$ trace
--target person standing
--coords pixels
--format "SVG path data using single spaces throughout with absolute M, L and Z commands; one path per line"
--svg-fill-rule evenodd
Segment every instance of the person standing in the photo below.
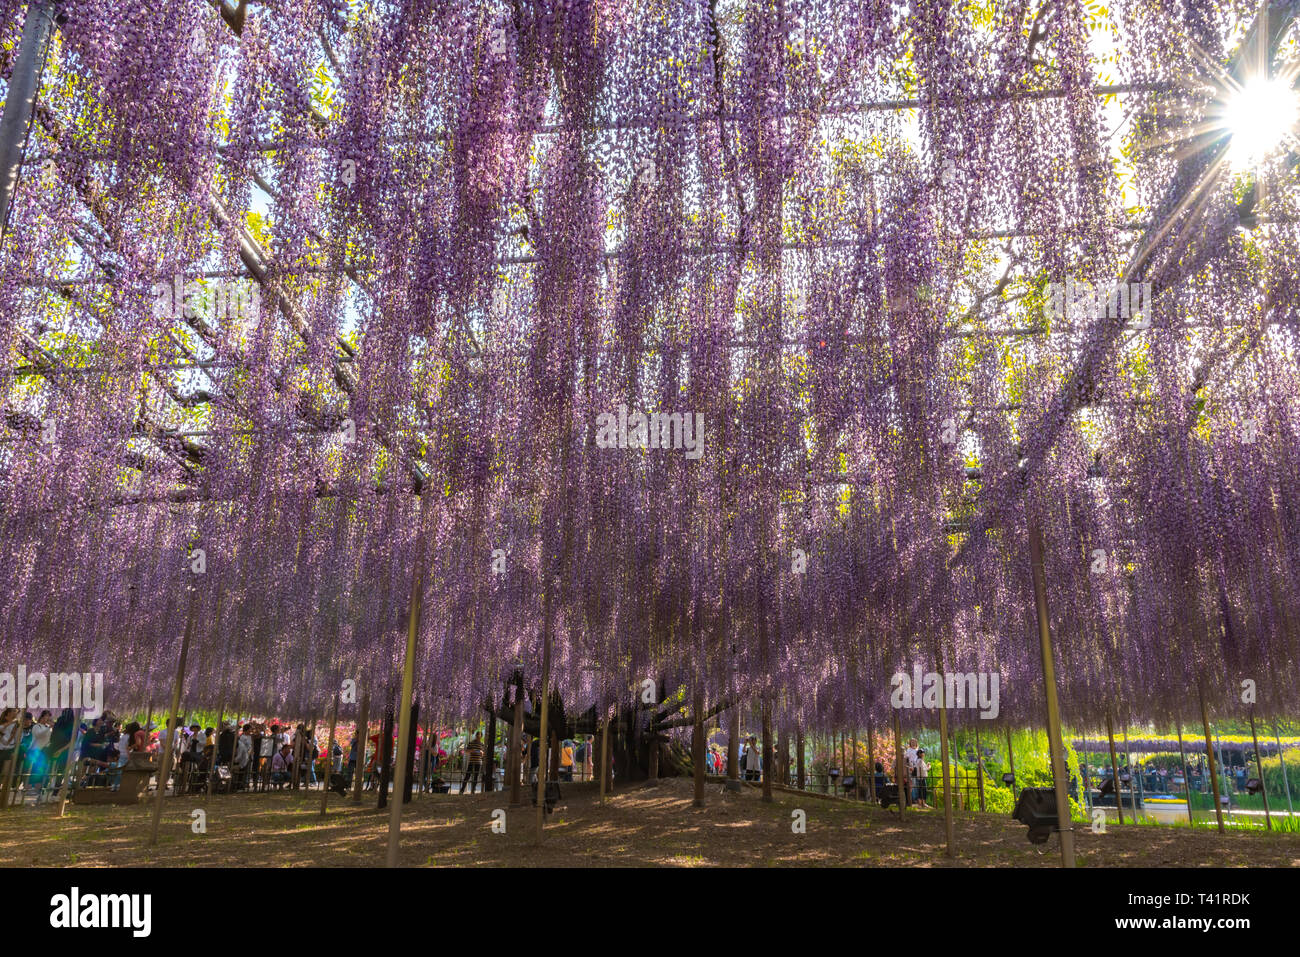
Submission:
M 762 762 L 755 736 L 750 736 L 747 743 L 743 764 L 746 780 L 751 781 L 761 781 L 762 769 Z
M 484 750 L 481 732 L 476 734 L 465 746 L 465 769 L 463 774 L 461 794 L 473 793 L 475 784 L 482 778 Z M 486 790 L 487 783 L 484 779 L 483 783 Z
M 917 807 L 921 809 L 929 809 L 927 802 L 928 795 L 927 788 L 927 778 L 929 766 L 925 759 L 925 752 L 924 748 L 917 748 L 915 762 L 913 766 L 916 784 L 916 793 L 918 798 Z
M 231 775 L 234 779 L 233 783 L 236 788 L 242 788 L 247 786 L 253 751 L 252 724 L 245 724 L 236 740 L 232 764 L 233 771 Z
M 6 708 L 0 715 L 0 789 L 4 789 L 10 775 L 10 764 L 19 760 L 19 746 L 22 736 L 21 716 L 18 708 Z
M 573 742 L 570 740 L 565 740 L 562 745 L 561 752 L 560 779 L 569 782 L 573 781 L 574 759 L 575 761 Z

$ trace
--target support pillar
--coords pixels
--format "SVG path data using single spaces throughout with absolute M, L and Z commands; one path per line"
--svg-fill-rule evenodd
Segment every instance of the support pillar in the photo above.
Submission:
M 1264 806 L 1267 830 L 1272 831 L 1270 811 L 1264 777 L 1254 714 L 1254 706 L 1252 705 L 1250 713 L 1250 721 L 1257 768 L 1257 775 L 1259 779 Z
M 365 774 L 365 765 L 368 742 L 368 728 L 370 695 L 368 690 L 363 690 L 356 725 L 355 733 L 357 737 L 356 755 L 357 759 L 354 771 L 351 803 L 359 806 L 361 799 L 361 792 Z
M 163 804 L 173 756 L 174 729 L 165 726 L 163 753 L 158 775 L 158 784 L 148 845 L 154 847 L 157 843 Z M 185 673 L 186 659 L 196 620 L 198 597 L 198 590 L 191 585 L 186 626 L 183 635 L 171 703 L 172 720 L 177 720 Z M 75 721 L 70 747 L 75 743 L 78 727 Z M 68 777 L 66 774 L 62 791 L 65 800 L 68 787 Z
M 1047 604 L 1042 535 L 1036 516 L 1030 516 L 1029 547 L 1046 698 L 1049 747 L 1055 788 L 1062 859 L 1062 865 L 1067 868 L 1075 867 L 1073 823 L 1071 819 L 1068 795 L 1063 740 L 1056 682 L 1054 657 Z
M 1225 830 L 1220 794 L 1218 773 L 1208 718 L 1208 714 L 1204 699 L 1203 680 L 1198 685 L 1198 694 L 1206 746 L 1206 753 L 1211 776 L 1211 783 L 1213 794 L 1213 801 L 1218 829 L 1222 834 Z
M 798 790 L 805 790 L 806 786 L 805 743 L 804 733 L 801 728 L 796 731 L 796 768 L 797 786 Z
M 1107 713 L 1107 729 L 1112 769 L 1112 780 L 1115 793 L 1118 821 L 1121 826 L 1124 822 L 1124 817 L 1120 789 L 1121 783 L 1118 776 L 1118 766 L 1113 729 L 1113 717 L 1109 707 Z

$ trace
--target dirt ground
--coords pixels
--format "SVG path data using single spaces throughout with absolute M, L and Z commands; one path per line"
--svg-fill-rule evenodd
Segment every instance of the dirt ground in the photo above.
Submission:
M 417 796 L 403 815 L 402 864 L 413 866 L 554 866 L 575 867 L 672 866 L 1059 866 L 1056 839 L 1041 847 L 1028 844 L 1025 827 L 1003 816 L 968 812 L 956 814 L 956 860 L 944 857 L 942 811 L 908 811 L 904 819 L 875 806 L 779 792 L 775 804 L 762 804 L 757 789 L 731 795 L 711 780 L 705 809 L 692 808 L 692 782 L 677 778 L 619 791 L 601 808 L 593 784 L 563 785 L 565 801 L 548 820 L 544 844 L 536 847 L 533 807 L 508 808 L 508 794 Z M 0 866 L 382 866 L 389 814 L 375 810 L 373 793 L 358 807 L 334 796 L 327 818 L 319 817 L 319 792 L 282 793 L 167 799 L 158 847 L 145 847 L 153 804 L 130 807 L 68 805 L 67 818 L 59 821 L 49 807 L 0 811 Z M 1105 834 L 1093 834 L 1080 824 L 1077 834 L 1078 864 L 1085 867 L 1300 866 L 1300 835 L 1111 825 Z M 206 810 L 206 834 L 195 834 L 191 826 L 194 809 Z M 505 809 L 506 834 L 494 833 L 491 825 L 494 808 Z M 806 811 L 806 833 L 793 832 L 794 811 Z

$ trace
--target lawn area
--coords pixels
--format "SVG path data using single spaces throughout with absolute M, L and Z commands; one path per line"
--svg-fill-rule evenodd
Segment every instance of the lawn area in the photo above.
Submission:
M 956 859 L 944 855 L 942 811 L 908 811 L 904 819 L 874 806 L 780 792 L 774 804 L 764 804 L 754 788 L 732 795 L 711 781 L 704 810 L 691 807 L 691 781 L 667 779 L 615 793 L 602 809 L 592 784 L 563 785 L 565 800 L 548 821 L 544 845 L 535 846 L 532 807 L 508 808 L 508 794 L 417 796 L 403 817 L 403 865 L 619 867 L 624 866 L 1059 866 L 1055 840 L 1038 849 L 1027 842 L 1024 827 L 1004 816 L 967 812 L 956 815 Z M 13 809 L 0 816 L 0 866 L 378 866 L 383 864 L 388 815 L 375 809 L 372 794 L 359 807 L 335 798 L 327 817 L 319 817 L 319 793 L 276 792 L 167 800 L 158 847 L 145 847 L 153 807 L 68 806 L 67 818 L 58 821 L 48 807 Z M 1081 867 L 1300 866 L 1300 835 L 1161 827 L 1111 826 L 1101 835 L 1080 826 L 1075 835 Z M 205 809 L 207 833 L 196 834 L 191 830 L 192 810 Z M 506 834 L 493 833 L 492 811 L 506 809 Z M 806 833 L 792 832 L 793 812 L 806 811 Z

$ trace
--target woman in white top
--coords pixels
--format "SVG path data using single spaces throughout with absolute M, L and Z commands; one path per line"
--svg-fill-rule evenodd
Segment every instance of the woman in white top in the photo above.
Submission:
M 43 711 L 31 729 L 32 738 L 30 747 L 34 751 L 43 751 L 48 747 L 52 731 L 52 719 L 48 711 Z
M 917 750 L 914 766 L 914 771 L 916 779 L 916 788 L 918 796 L 917 808 L 928 809 L 927 798 L 927 776 L 930 765 L 925 761 L 925 752 L 922 748 Z

